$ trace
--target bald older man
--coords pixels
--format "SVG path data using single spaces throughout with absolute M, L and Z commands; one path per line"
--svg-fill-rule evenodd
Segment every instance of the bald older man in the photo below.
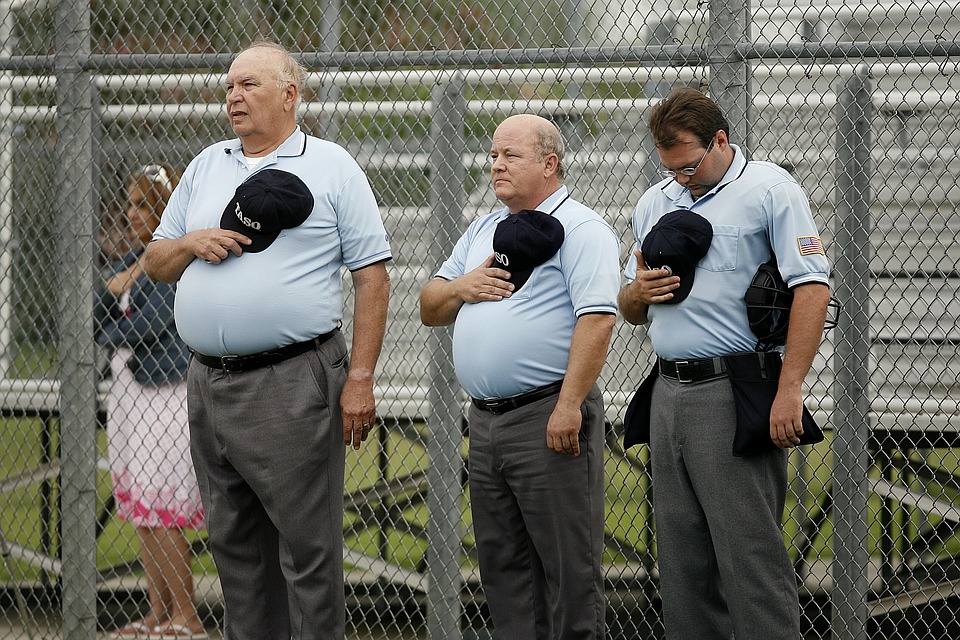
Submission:
M 178 332 L 194 352 L 188 373 L 188 402 L 192 453 L 225 604 L 224 637 L 233 640 L 329 640 L 344 637 L 343 518 L 345 444 L 359 449 L 375 419 L 373 377 L 384 335 L 390 284 L 384 264 L 392 256 L 375 197 L 360 166 L 341 146 L 306 134 L 296 123 L 297 107 L 306 78 L 305 71 L 284 48 L 264 41 L 237 54 L 226 77 L 226 112 L 236 138 L 209 146 L 191 161 L 143 258 L 145 271 L 156 280 L 177 283 L 175 309 Z M 353 334 L 350 348 L 339 330 L 343 303 L 341 270 L 349 270 L 355 290 Z
M 541 117 L 527 114 L 506 118 L 495 131 L 491 148 L 491 184 L 504 208 L 474 220 L 420 297 L 422 323 L 431 326 L 454 325 L 454 363 L 460 382 L 472 399 L 470 410 L 469 480 L 473 520 L 482 581 L 497 637 L 503 640 L 549 640 L 596 639 L 604 637 L 604 594 L 601 567 L 604 531 L 603 445 L 604 411 L 596 381 L 604 363 L 615 322 L 619 248 L 617 235 L 598 214 L 571 198 L 564 184 L 564 143 L 556 126 Z

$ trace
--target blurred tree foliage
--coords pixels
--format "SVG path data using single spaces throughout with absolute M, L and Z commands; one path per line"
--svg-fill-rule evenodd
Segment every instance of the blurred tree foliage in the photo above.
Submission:
M 348 52 L 398 50 L 417 51 L 561 46 L 564 0 L 332 0 L 334 6 L 319 0 L 243 0 L 234 3 L 223 0 L 168 0 L 144 3 L 138 0 L 90 0 L 92 52 L 105 54 L 231 52 L 262 36 L 276 40 L 295 51 L 320 51 L 337 49 L 330 45 L 331 27 L 325 24 L 325 13 L 338 13 L 339 50 Z M 45 2 L 30 6 L 25 2 L 16 12 L 13 49 L 22 55 L 44 55 L 54 52 L 55 2 Z

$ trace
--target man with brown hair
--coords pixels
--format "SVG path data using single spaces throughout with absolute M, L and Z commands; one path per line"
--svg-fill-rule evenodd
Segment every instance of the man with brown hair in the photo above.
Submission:
M 747 161 L 741 149 L 730 142 L 728 121 L 714 102 L 697 90 L 679 88 L 651 111 L 649 122 L 665 179 L 646 190 L 636 207 L 632 219 L 636 248 L 623 273 L 628 281 L 619 294 L 620 311 L 628 322 L 645 325 L 658 358 L 653 373 L 637 393 L 646 392 L 661 596 L 666 634 L 672 640 L 799 639 L 800 633 L 796 578 L 782 538 L 781 523 L 787 484 L 787 449 L 801 442 L 803 408 L 801 387 L 818 347 L 829 298 L 827 261 L 804 191 L 784 169 L 766 162 Z M 738 415 L 728 370 L 731 362 L 750 362 L 758 379 L 779 369 L 783 350 L 782 370 L 769 414 L 769 450 L 741 458 L 732 453 Z M 773 255 L 794 296 L 785 348 L 769 352 L 755 351 L 757 336 L 752 333 L 743 296 L 756 272 Z

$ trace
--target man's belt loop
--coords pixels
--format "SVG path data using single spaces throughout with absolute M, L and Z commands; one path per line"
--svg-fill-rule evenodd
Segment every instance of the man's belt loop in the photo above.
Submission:
M 758 356 L 759 364 L 760 375 L 762 379 L 768 379 L 769 375 L 768 374 L 767 362 L 765 356 L 766 352 L 757 352 Z

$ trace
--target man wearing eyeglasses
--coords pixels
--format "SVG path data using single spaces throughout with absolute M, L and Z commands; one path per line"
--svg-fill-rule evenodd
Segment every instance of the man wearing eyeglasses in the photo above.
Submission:
M 796 577 L 782 538 L 781 521 L 786 492 L 788 450 L 800 442 L 802 408 L 801 385 L 818 348 L 829 298 L 827 259 L 803 189 L 785 170 L 771 163 L 746 160 L 742 150 L 729 140 L 729 124 L 717 104 L 698 91 L 682 87 L 652 109 L 649 120 L 664 179 L 644 192 L 631 217 L 637 246 L 624 271 L 627 282 L 617 300 L 626 321 L 645 325 L 658 359 L 649 380 L 647 405 L 662 608 L 666 635 L 671 640 L 798 639 L 801 633 Z M 725 359 L 754 350 L 758 340 L 750 330 L 743 296 L 758 268 L 773 255 L 794 296 L 780 378 L 769 419 L 772 450 L 741 458 L 732 454 L 737 412 Z M 698 221 L 707 228 L 691 245 L 703 250 L 689 271 L 678 274 L 643 256 L 648 235 L 658 234 L 679 210 L 677 219 Z M 667 239 L 689 240 L 687 228 L 674 227 Z

